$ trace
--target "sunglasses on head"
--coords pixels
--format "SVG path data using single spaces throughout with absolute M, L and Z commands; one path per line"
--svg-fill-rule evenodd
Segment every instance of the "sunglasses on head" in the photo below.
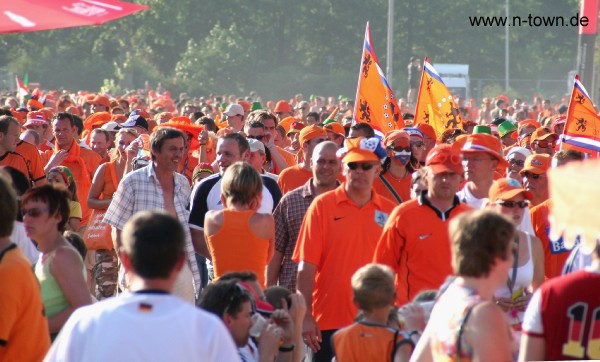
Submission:
M 362 170 L 367 171 L 372 169 L 376 165 L 373 163 L 363 163 L 353 162 L 349 162 L 348 164 L 347 162 L 347 167 L 351 170 L 356 170 L 360 167 Z
M 525 166 L 524 165 L 524 160 L 510 159 L 508 161 L 511 166 L 515 165 L 521 167 Z
M 418 141 L 414 142 L 410 142 L 411 146 L 422 147 L 425 145 L 423 141 Z
M 266 137 L 263 135 L 259 135 L 257 136 L 247 136 L 247 138 L 251 139 L 255 139 L 259 141 L 261 141 Z
M 523 177 L 526 178 L 530 178 L 536 180 L 542 177 L 544 175 L 540 174 L 536 174 L 528 172 L 524 172 L 526 173 L 523 173 Z
M 527 207 L 530 203 L 526 200 L 524 200 L 516 202 L 517 201 L 502 200 L 495 203 L 498 205 L 509 208 L 513 208 L 518 207 L 522 209 Z
M 534 142 L 538 147 L 543 148 L 549 148 L 554 147 L 554 142 L 543 140 L 539 140 L 541 141 L 536 141 Z
M 22 208 L 21 211 L 23 216 L 28 215 L 26 216 L 33 217 L 38 217 L 44 212 L 46 212 L 50 210 L 47 208 L 39 208 L 35 207 L 33 208 Z
M 240 299 L 244 300 L 249 299 L 251 303 L 251 310 L 252 314 L 256 314 L 256 305 L 253 298 L 251 296 L 249 291 L 242 286 L 236 282 L 233 292 L 230 297 L 225 309 L 225 314 L 230 310 L 232 306 L 234 306 L 239 303 L 233 303 Z

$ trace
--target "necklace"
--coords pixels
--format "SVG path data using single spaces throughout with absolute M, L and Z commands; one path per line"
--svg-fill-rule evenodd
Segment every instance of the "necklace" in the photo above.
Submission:
M 391 169 L 390 169 L 388 173 L 390 177 L 394 180 L 398 182 L 405 178 L 408 173 L 405 168 L 403 168 L 404 172 L 404 175 L 400 177 L 398 177 L 394 176 L 394 175 Z

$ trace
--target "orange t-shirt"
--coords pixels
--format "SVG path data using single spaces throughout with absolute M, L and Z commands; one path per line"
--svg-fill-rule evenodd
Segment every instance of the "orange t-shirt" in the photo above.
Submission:
M 551 212 L 551 198 L 534 207 L 530 211 L 531 220 L 535 234 L 541 240 L 544 251 L 544 269 L 546 279 L 561 276 L 563 267 L 570 254 L 570 252 L 563 247 L 561 240 L 554 242 L 550 242 L 548 235 L 550 224 L 548 217 Z
M 192 154 L 190 151 L 187 158 L 181 162 L 178 168 L 178 173 L 179 173 L 183 174 L 187 179 L 191 186 L 192 184 L 193 172 L 194 168 L 198 165 L 199 162 L 197 157 L 192 156 Z M 185 171 L 184 169 L 185 166 Z
M 313 175 L 312 170 L 308 170 L 304 169 L 301 165 L 293 165 L 283 170 L 279 175 L 277 182 L 280 188 L 283 195 L 299 187 L 304 185 Z
M 25 159 L 31 173 L 32 181 L 37 182 L 35 181 L 43 180 L 46 176 L 43 167 L 43 163 L 39 152 L 37 148 L 33 145 L 25 141 L 20 140 L 22 141 L 18 142 L 16 147 L 15 152 L 23 156 Z
M 289 167 L 296 164 L 295 157 L 296 156 L 292 154 L 277 146 L 275 146 L 278 153 L 284 160 L 287 164 L 287 167 Z M 273 169 L 271 172 L 278 175 L 279 174 L 283 171 L 283 169 L 279 169 L 275 163 L 274 161 L 273 163 Z
M 210 236 L 206 236 L 207 243 L 212 259 L 215 279 L 229 272 L 254 271 L 257 275 L 260 283 L 264 288 L 266 267 L 268 263 L 269 244 L 269 240 L 260 238 L 251 231 L 249 223 L 251 218 L 256 212 L 256 210 L 235 211 L 226 209 L 221 211 L 223 212 L 223 224 L 219 230 L 214 234 Z
M 323 194 L 315 198 L 307 211 L 302 223 L 292 260 L 296 262 L 304 261 L 316 266 L 316 271 L 312 308 L 314 317 L 321 330 L 339 329 L 352 323 L 357 312 L 352 300 L 351 277 L 359 268 L 371 262 L 374 249 L 383 229 L 384 224 L 395 204 L 373 192 L 371 200 L 361 208 L 348 198 L 344 183 L 334 190 Z
M 338 331 L 333 335 L 333 342 L 335 354 L 338 361 L 350 361 L 354 362 L 371 361 L 393 361 L 396 344 L 404 343 L 408 343 L 414 347 L 414 342 L 403 333 L 387 326 L 375 325 L 358 322 L 353 324 Z
M 420 291 L 428 289 L 438 289 L 443 283 L 447 276 L 452 275 L 450 243 L 448 231 L 448 221 L 461 213 L 472 209 L 466 204 L 460 203 L 456 196 L 454 207 L 444 213 L 435 209 L 422 194 L 417 200 L 410 200 L 399 205 L 393 210 L 375 250 L 373 262 L 387 265 L 396 272 L 396 287 L 397 295 L 396 302 L 398 306 L 408 303 Z
M 39 285 L 29 262 L 18 247 L 14 246 L 12 249 L 6 249 L 0 263 L 0 323 L 0 349 L 0 361 L 42 361 L 50 347 L 50 337 Z
M 116 171 L 116 161 L 113 161 L 105 163 L 104 186 L 102 190 L 102 200 L 112 199 L 113 195 L 117 191 L 119 180 L 118 182 Z
M 412 180 L 411 174 L 409 173 L 404 177 L 398 180 L 392 176 L 388 170 L 383 176 L 391 185 L 396 192 L 400 197 L 403 203 L 410 200 L 410 191 Z M 392 201 L 396 204 L 398 204 L 393 194 L 379 177 L 377 177 L 374 182 L 373 186 L 379 195 L 387 198 Z
M 0 165 L 2 166 L 11 167 L 17 170 L 22 173 L 27 179 L 29 184 L 31 181 L 31 175 L 25 158 L 21 155 L 17 153 L 11 152 L 7 152 L 4 156 L 0 156 Z

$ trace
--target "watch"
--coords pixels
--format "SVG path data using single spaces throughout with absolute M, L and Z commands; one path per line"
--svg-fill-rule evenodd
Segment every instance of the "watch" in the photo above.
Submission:
M 289 346 L 283 346 L 279 347 L 279 351 L 282 352 L 289 352 L 293 351 L 295 347 L 295 343 L 293 343 Z

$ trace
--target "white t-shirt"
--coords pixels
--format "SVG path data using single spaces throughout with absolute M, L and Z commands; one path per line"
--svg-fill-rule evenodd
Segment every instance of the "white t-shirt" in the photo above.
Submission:
M 475 197 L 470 191 L 468 187 L 468 182 L 457 194 L 461 202 L 463 202 L 469 205 L 475 209 L 481 209 L 487 204 L 488 198 L 482 198 L 480 199 Z
M 241 361 L 231 336 L 220 319 L 209 313 L 197 308 L 170 294 L 140 293 L 131 293 L 77 309 L 68 320 L 46 356 L 45 361 L 84 361 L 88 362 L 121 361 Z

